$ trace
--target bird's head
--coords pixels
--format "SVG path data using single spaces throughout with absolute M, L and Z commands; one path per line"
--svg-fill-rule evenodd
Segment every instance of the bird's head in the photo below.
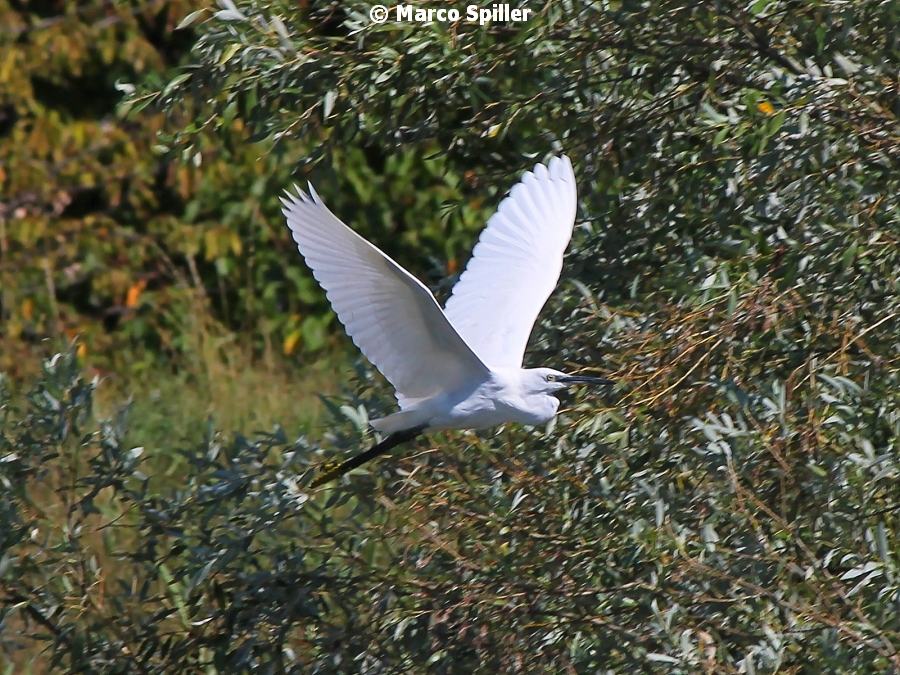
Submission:
M 614 382 L 605 378 L 580 375 L 571 375 L 549 368 L 526 369 L 526 386 L 534 393 L 548 394 L 548 395 L 576 384 L 603 385 L 613 385 Z

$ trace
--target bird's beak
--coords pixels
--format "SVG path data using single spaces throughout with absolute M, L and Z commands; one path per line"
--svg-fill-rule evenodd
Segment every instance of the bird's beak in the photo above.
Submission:
M 577 384 L 581 383 L 585 384 L 602 385 L 606 385 L 611 386 L 615 384 L 613 381 L 605 378 L 588 376 L 574 375 L 559 378 L 559 381 L 566 384 Z

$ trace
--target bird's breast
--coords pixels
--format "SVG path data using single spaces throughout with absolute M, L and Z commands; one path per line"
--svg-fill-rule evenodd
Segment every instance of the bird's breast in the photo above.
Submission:
M 514 387 L 508 386 L 501 380 L 494 379 L 487 381 L 473 390 L 454 396 L 444 398 L 432 408 L 434 412 L 429 423 L 429 428 L 462 428 L 475 429 L 491 427 L 510 422 L 531 425 L 543 425 L 554 417 L 560 404 L 558 399 L 550 395 L 542 394 L 524 396 Z
M 538 425 L 547 423 L 555 416 L 560 404 L 559 400 L 552 396 L 546 395 L 536 395 L 528 397 L 516 402 L 511 408 L 512 421 L 524 424 L 533 425 Z

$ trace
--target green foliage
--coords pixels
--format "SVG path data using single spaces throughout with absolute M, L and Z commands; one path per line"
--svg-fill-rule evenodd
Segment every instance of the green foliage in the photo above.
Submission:
M 209 429 L 201 446 L 185 448 L 178 482 L 168 487 L 147 471 L 146 449 L 124 444 L 126 414 L 98 425 L 90 420 L 92 385 L 82 380 L 71 352 L 51 358 L 22 412 L 0 401 L 0 479 L 3 483 L 2 645 L 9 655 L 32 639 L 46 641 L 47 659 L 68 671 L 300 670 L 313 672 L 422 670 L 491 672 L 663 668 L 686 672 L 752 669 L 757 673 L 808 666 L 835 672 L 887 670 L 896 659 L 898 586 L 896 485 L 898 473 L 896 392 L 887 398 L 822 366 L 783 382 L 775 371 L 763 377 L 767 390 L 747 391 L 732 382 L 710 381 L 666 402 L 646 400 L 610 407 L 580 401 L 549 431 L 510 428 L 491 438 L 434 437 L 409 453 L 312 496 L 303 488 L 322 452 L 304 438 L 288 444 L 283 432 L 228 441 Z M 330 441 L 343 448 L 358 446 L 372 387 L 360 379 L 362 399 L 349 397 L 332 419 Z M 581 335 L 613 341 L 624 351 L 652 354 L 658 333 L 638 334 L 628 320 L 591 334 L 594 316 L 580 321 Z M 738 331 L 727 331 L 710 346 L 675 350 L 668 370 L 698 372 L 690 361 L 715 362 L 744 343 Z M 667 330 L 675 334 L 692 319 L 684 315 Z M 704 326 L 709 313 L 693 313 L 693 322 Z
M 355 147 L 364 149 L 352 164 L 368 163 L 381 175 L 388 157 L 419 153 L 437 155 L 443 172 L 467 195 L 496 191 L 486 203 L 491 206 L 529 160 L 556 145 L 573 155 L 582 190 L 585 237 L 576 242 L 596 265 L 583 281 L 617 302 L 640 291 L 646 310 L 659 301 L 680 302 L 694 284 L 720 272 L 753 285 L 763 278 L 816 299 L 815 310 L 828 312 L 826 293 L 856 295 L 861 322 L 871 322 L 896 290 L 897 217 L 896 42 L 889 38 L 898 18 L 893 4 L 877 3 L 657 3 L 645 8 L 594 3 L 552 3 L 523 26 L 368 24 L 364 3 L 340 3 L 310 9 L 278 2 L 252 2 L 206 15 L 194 52 L 195 66 L 163 89 L 135 95 L 134 103 L 177 110 L 190 100 L 213 112 L 202 117 L 210 127 L 229 119 L 242 119 L 255 137 L 285 143 L 292 137 L 312 139 L 306 161 L 328 160 L 342 184 L 326 183 L 320 191 L 336 211 L 368 233 L 368 214 L 359 214 L 360 182 L 342 158 Z M 449 239 L 442 253 L 451 272 L 469 244 Z M 449 211 L 450 228 L 468 230 L 478 217 Z M 394 198 L 382 206 L 397 218 L 408 218 L 409 205 Z M 172 142 L 191 149 L 197 134 L 188 126 Z M 416 196 L 428 187 L 401 183 L 394 188 Z M 871 239 L 878 256 L 858 255 Z M 869 304 L 860 301 L 865 286 L 874 294 Z
M 16 664 L 35 653 L 69 671 L 524 672 L 884 672 L 900 668 L 899 373 L 897 354 L 900 185 L 898 177 L 896 5 L 876 2 L 547 3 L 524 25 L 370 25 L 365 3 L 222 2 L 218 7 L 165 15 L 199 36 L 183 70 L 172 60 L 122 104 L 135 132 L 159 107 L 170 116 L 162 138 L 154 139 L 179 199 L 145 231 L 154 250 L 165 251 L 167 281 L 139 293 L 191 291 L 162 302 L 151 330 L 164 350 L 187 342 L 182 315 L 211 311 L 218 323 L 251 331 L 287 351 L 324 345 L 341 331 L 282 231 L 276 198 L 292 171 L 311 177 L 333 210 L 439 289 L 448 288 L 485 216 L 522 169 L 552 150 L 564 149 L 575 162 L 582 208 L 560 289 L 543 313 L 528 358 L 532 363 L 596 369 L 621 384 L 606 400 L 575 398 L 548 429 L 505 428 L 486 434 L 438 433 L 319 492 L 306 489 L 313 465 L 367 445 L 366 420 L 392 405 L 378 379 L 362 364 L 349 391 L 325 403 L 330 415 L 322 444 L 281 432 L 228 439 L 209 426 L 199 446 L 131 441 L 125 413 L 100 423 L 90 414 L 92 393 L 71 353 L 53 358 L 23 406 L 0 402 L 0 645 Z M 9 326 L 23 299 L 7 272 L 26 246 L 4 250 L 3 306 Z M 35 288 L 48 285 L 39 260 L 16 268 Z M 64 255 L 48 266 L 57 289 L 66 287 Z M 108 244 L 109 255 L 145 257 L 140 248 Z M 178 477 L 163 476 L 161 459 L 178 455 Z M 57 249 L 46 231 L 32 242 L 40 251 Z M 204 422 L 185 410 L 181 421 L 200 429 Z
M 195 37 L 190 30 L 174 31 L 177 22 L 199 4 L 188 0 L 157 2 L 46 2 L 33 5 L 0 1 L 0 163 L 0 367 L 17 372 L 35 361 L 26 355 L 45 352 L 38 344 L 46 338 L 81 336 L 82 351 L 100 368 L 123 368 L 112 356 L 126 351 L 152 363 L 189 352 L 183 316 L 206 311 L 232 331 L 252 327 L 257 351 L 289 352 L 321 349 L 329 322 L 321 296 L 311 292 L 311 281 L 284 268 L 283 259 L 293 252 L 280 215 L 277 193 L 288 183 L 292 164 L 283 151 L 262 154 L 250 143 L 241 121 L 199 136 L 191 153 L 178 155 L 159 136 L 164 120 L 158 113 L 116 115 L 122 100 L 136 79 L 153 82 L 173 75 Z M 189 127 L 196 110 L 184 108 L 169 123 Z
M 3 368 L 19 368 L 30 343 L 51 335 L 84 333 L 99 352 L 107 345 L 104 328 L 120 321 L 139 334 L 145 317 L 137 316 L 146 301 L 163 296 L 156 279 L 167 277 L 157 246 L 146 233 L 167 220 L 168 166 L 150 152 L 150 147 L 162 121 L 159 116 L 147 116 L 133 124 L 119 123 L 111 116 L 122 94 L 121 82 L 167 67 L 191 42 L 166 31 L 167 15 L 178 16 L 191 5 L 185 2 L 141 6 L 125 3 L 113 8 L 104 2 L 67 3 L 63 2 L 23 3 L 0 1 L 0 160 L 0 335 L 5 343 L 0 358 Z M 165 302 L 151 303 L 160 310 Z

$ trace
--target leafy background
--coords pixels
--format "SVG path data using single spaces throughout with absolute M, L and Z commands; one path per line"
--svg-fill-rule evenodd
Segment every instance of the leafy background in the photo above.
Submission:
M 0 1 L 0 369 L 0 654 L 9 671 L 512 672 L 883 672 L 900 668 L 898 561 L 898 146 L 898 8 L 893 2 L 761 1 L 750 3 L 531 2 L 535 17 L 524 25 L 372 25 L 366 2 L 24 2 Z M 285 233 L 276 197 L 290 181 L 312 179 L 331 208 L 445 296 L 483 223 L 521 171 L 561 150 L 572 156 L 579 182 L 580 215 L 560 285 L 537 325 L 527 363 L 596 369 L 620 383 L 607 397 L 571 397 L 550 427 L 436 434 L 315 494 L 304 488 L 319 463 L 371 443 L 366 419 L 391 408 L 390 390 L 353 351 Z

